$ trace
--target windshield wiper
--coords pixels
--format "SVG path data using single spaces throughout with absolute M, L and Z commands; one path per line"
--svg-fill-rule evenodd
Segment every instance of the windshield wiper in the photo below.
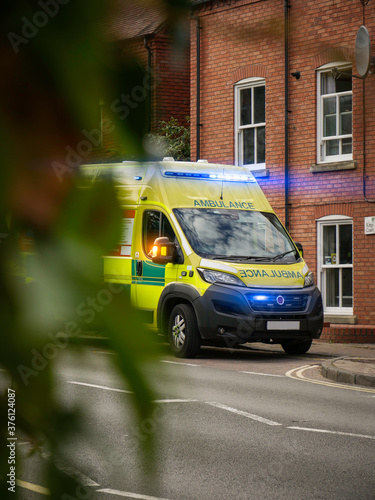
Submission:
M 264 261 L 268 261 L 272 259 L 270 257 L 260 256 L 251 256 L 231 255 L 216 255 L 212 257 L 212 260 L 247 260 Z
M 279 260 L 278 259 L 283 257 L 288 254 L 292 253 L 296 251 L 297 250 L 293 249 L 292 250 L 284 252 L 283 253 L 276 256 L 271 259 L 273 261 Z

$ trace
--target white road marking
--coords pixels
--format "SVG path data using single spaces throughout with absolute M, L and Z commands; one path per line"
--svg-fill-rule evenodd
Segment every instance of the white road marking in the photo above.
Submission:
M 293 379 L 325 386 L 355 391 L 361 392 L 365 392 L 375 394 L 375 389 L 352 385 L 346 385 L 342 384 L 332 381 L 327 380 L 327 381 L 313 379 L 307 377 L 303 374 L 307 369 L 319 367 L 321 365 L 304 365 L 304 366 L 292 369 L 287 372 L 286 376 Z
M 285 378 L 285 375 L 270 374 L 257 372 L 245 371 L 243 371 L 239 372 L 245 374 L 258 375 L 272 377 L 276 377 Z
M 164 498 L 138 494 L 134 493 L 110 489 L 100 489 L 95 491 L 98 492 L 110 494 L 122 497 L 135 499 L 142 500 L 168 500 Z
M 80 382 L 74 381 L 67 381 L 67 383 L 95 388 L 117 392 L 129 394 L 134 394 L 130 391 L 114 388 L 93 384 Z
M 161 399 L 153 401 L 158 404 L 202 402 L 203 403 L 250 419 L 270 426 L 282 426 L 283 424 L 267 419 L 263 417 L 216 402 L 206 402 L 194 399 Z M 375 392 L 374 390 L 363 388 L 357 388 L 349 386 L 345 386 L 338 384 L 310 379 L 303 375 L 304 370 L 316 367 L 320 365 L 305 365 L 305 366 L 293 369 L 287 372 L 286 376 L 294 379 L 316 383 L 327 386 L 334 387 L 357 390 L 367 392 Z M 375 436 L 364 435 L 360 434 L 328 430 L 289 426 L 287 429 L 330 434 L 335 435 L 340 435 L 375 440 Z M 99 385 L 73 381 L 68 381 L 68 383 L 91 387 L 105 390 L 133 394 L 129 391 Z M 113 490 L 97 490 L 124 497 L 133 498 L 163 500 L 155 497 L 139 496 L 130 496 L 135 494 Z M 266 375 L 255 372 L 248 372 L 244 371 L 243 373 Z M 100 486 L 95 483 L 91 482 L 90 486 Z M 284 377 L 280 375 L 268 375 L 271 376 Z
M 269 425 L 274 426 L 283 425 L 260 416 L 248 413 L 244 411 L 229 407 L 220 403 L 212 402 L 204 402 L 207 404 L 245 417 Z M 91 387 L 107 390 L 126 393 L 130 394 L 130 392 L 118 389 L 114 389 L 109 387 L 92 384 L 78 382 L 72 381 L 68 381 L 68 383 Z M 161 400 L 155 400 L 154 403 L 176 403 L 195 402 L 199 402 L 199 400 L 172 399 L 171 399 L 165 399 Z
M 285 375 L 288 377 L 292 378 L 296 378 L 297 377 L 293 377 L 294 373 L 294 372 L 306 369 L 311 368 L 312 365 L 307 365 L 303 365 L 303 366 L 296 368 L 290 369 L 292 370 L 287 371 Z M 314 366 L 319 366 L 317 365 L 313 365 Z
M 87 476 L 82 473 L 78 470 L 70 466 L 60 459 L 54 458 L 54 462 L 56 467 L 68 476 L 76 480 L 85 486 L 94 487 L 99 487 L 100 485 Z
M 68 381 L 67 383 L 78 385 L 86 386 L 100 389 L 105 390 L 119 392 L 129 394 L 133 394 L 132 392 L 115 388 L 93 384 L 85 383 L 74 381 Z M 199 400 L 193 399 L 158 399 L 160 400 L 155 400 L 152 402 L 157 403 L 174 403 L 195 402 L 199 402 Z
M 199 402 L 199 400 L 193 399 L 162 399 L 158 400 L 155 400 L 154 403 L 177 403 L 194 402 Z
M 195 367 L 200 366 L 199 364 L 195 364 L 182 362 L 178 362 L 166 360 L 161 360 L 162 363 L 174 364 L 176 365 L 191 366 Z
M 95 487 L 99 487 L 100 485 L 87 476 L 82 473 L 77 469 L 69 465 L 62 460 L 57 457 L 52 457 L 55 465 L 58 469 L 68 476 L 76 480 L 85 486 Z M 42 450 L 41 455 L 43 459 L 48 459 L 52 456 L 51 452 Z
M 260 416 L 249 413 L 245 411 L 240 410 L 224 405 L 220 403 L 212 402 L 205 403 L 214 407 L 222 409 L 245 417 L 271 426 L 277 426 L 282 425 L 282 424 L 265 418 Z
M 286 427 L 289 429 L 306 431 L 319 433 L 323 433 L 336 435 L 340 435 L 352 437 L 363 438 L 368 439 L 375 440 L 375 436 L 366 435 L 353 433 L 337 431 L 333 431 L 321 429 L 308 428 L 292 426 L 290 427 Z

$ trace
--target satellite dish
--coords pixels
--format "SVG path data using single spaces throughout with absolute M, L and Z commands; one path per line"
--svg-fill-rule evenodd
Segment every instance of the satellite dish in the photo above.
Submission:
M 357 33 L 355 45 L 355 58 L 357 70 L 359 74 L 362 78 L 366 77 L 370 69 L 371 63 L 371 50 L 370 39 L 368 31 L 365 26 L 361 26 Z

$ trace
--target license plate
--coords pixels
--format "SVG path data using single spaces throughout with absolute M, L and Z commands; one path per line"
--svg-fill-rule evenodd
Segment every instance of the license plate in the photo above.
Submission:
M 267 321 L 267 330 L 300 330 L 300 322 L 298 321 Z

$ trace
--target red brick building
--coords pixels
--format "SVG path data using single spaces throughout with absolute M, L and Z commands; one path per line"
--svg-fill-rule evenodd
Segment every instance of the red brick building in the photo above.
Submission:
M 109 103 L 103 103 L 102 117 L 110 116 L 108 109 L 121 120 L 128 120 L 132 127 L 139 127 L 137 136 L 142 137 L 145 132 L 154 131 L 158 128 L 160 121 L 169 121 L 171 117 L 176 118 L 181 125 L 187 126 L 186 118 L 190 113 L 190 67 L 189 20 L 187 15 L 185 31 L 179 18 L 180 33 L 186 33 L 186 40 L 176 44 L 175 19 L 171 17 L 171 11 L 165 2 L 153 0 L 146 3 L 116 1 L 110 17 L 104 25 L 108 44 L 117 53 L 118 67 L 114 70 L 123 74 L 123 81 L 118 90 L 118 97 Z M 115 150 L 118 146 L 115 136 L 110 128 L 108 134 L 103 127 L 103 151 Z
M 324 329 L 322 338 L 336 341 L 359 342 L 375 342 L 375 75 L 369 73 L 365 79 L 360 79 L 355 54 L 355 44 L 359 28 L 365 24 L 371 41 L 375 47 L 375 0 L 317 0 L 313 2 L 298 0 L 195 0 L 191 29 L 191 113 L 192 159 L 203 158 L 213 162 L 243 164 L 253 171 L 276 212 L 285 223 L 294 240 L 303 243 L 305 261 L 315 275 L 325 302 L 325 319 L 331 326 Z

